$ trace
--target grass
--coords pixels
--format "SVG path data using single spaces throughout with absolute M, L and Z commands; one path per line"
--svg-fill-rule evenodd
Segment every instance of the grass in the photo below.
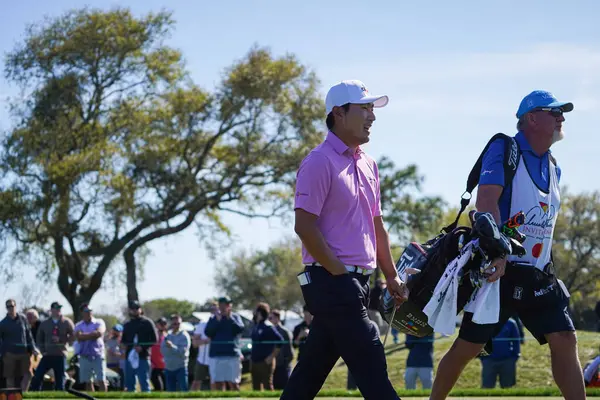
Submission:
M 124 398 L 129 398 L 133 399 L 137 398 L 170 399 L 183 398 L 187 399 L 200 398 L 279 398 L 280 391 L 268 392 L 260 392 L 244 391 L 239 393 L 227 392 L 204 392 L 170 393 L 161 392 L 149 393 L 123 393 L 119 392 L 97 393 L 93 393 L 94 397 L 107 399 Z M 539 388 L 535 389 L 508 389 L 504 390 L 496 389 L 492 390 L 472 389 L 457 389 L 452 392 L 451 396 L 458 397 L 559 397 L 560 393 L 556 389 L 550 388 Z M 348 398 L 350 397 L 363 398 L 358 391 L 333 390 L 323 390 L 318 397 L 327 397 L 332 398 L 339 397 Z M 40 392 L 38 393 L 25 393 L 23 398 L 58 399 L 65 399 L 65 392 Z M 418 390 L 412 391 L 402 390 L 398 390 L 398 394 L 402 398 L 419 397 L 428 397 L 428 391 Z M 600 389 L 588 390 L 588 397 L 600 396 Z
M 526 329 L 526 341 L 521 347 L 521 356 L 517 365 L 517 388 L 557 388 L 552 377 L 549 345 L 540 346 Z M 399 336 L 400 344 L 393 345 L 391 333 L 387 340 L 386 352 L 387 356 L 388 372 L 391 381 L 395 388 L 404 389 L 404 373 L 408 352 L 401 343 L 405 340 L 403 334 Z M 579 356 L 582 366 L 599 354 L 600 333 L 592 332 L 578 331 L 578 340 Z M 476 358 L 465 369 L 454 389 L 479 389 L 481 380 L 481 363 Z M 346 388 L 347 369 L 340 360 L 329 376 L 322 389 L 331 390 Z M 437 366 L 442 357 L 451 345 L 458 334 L 458 329 L 453 336 L 439 339 L 434 344 L 434 365 Z M 245 376 L 242 386 L 242 390 L 251 390 L 251 381 L 249 376 Z
M 548 345 L 540 346 L 526 330 L 526 341 L 521 347 L 521 356 L 517 368 L 517 385 L 513 389 L 480 390 L 481 363 L 474 359 L 465 369 L 451 395 L 469 397 L 475 396 L 490 397 L 512 396 L 519 397 L 530 397 L 561 396 L 553 379 L 550 364 L 550 353 Z M 206 398 L 215 397 L 278 398 L 281 392 L 252 392 L 250 374 L 244 374 L 240 393 L 224 392 L 169 393 L 153 393 L 149 394 L 112 392 L 106 393 L 93 393 L 96 398 Z M 401 344 L 394 345 L 390 334 L 386 348 L 389 377 L 402 398 L 411 397 L 428 396 L 428 391 L 419 390 L 413 391 L 405 390 L 403 374 L 408 353 Z M 359 391 L 346 391 L 347 369 L 340 360 L 326 381 L 319 397 L 361 397 Z M 579 331 L 578 336 L 579 359 L 583 366 L 598 354 L 600 341 L 600 333 Z M 437 339 L 434 346 L 434 362 L 436 366 L 454 340 L 458 332 L 454 336 Z M 25 398 L 65 398 L 65 392 L 42 392 L 40 393 L 24 393 Z M 600 396 L 600 389 L 588 389 L 588 396 Z M 400 344 L 405 338 L 400 335 Z

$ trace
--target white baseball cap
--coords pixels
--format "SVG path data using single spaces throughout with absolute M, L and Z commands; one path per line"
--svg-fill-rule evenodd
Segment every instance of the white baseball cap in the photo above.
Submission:
M 374 96 L 369 93 L 365 85 L 360 80 L 344 80 L 330 88 L 327 94 L 325 103 L 326 107 L 326 114 L 328 114 L 332 111 L 333 107 L 340 106 L 348 103 L 355 104 L 363 104 L 374 103 L 374 107 L 378 108 L 386 106 L 388 103 L 389 99 L 387 95 L 378 95 Z

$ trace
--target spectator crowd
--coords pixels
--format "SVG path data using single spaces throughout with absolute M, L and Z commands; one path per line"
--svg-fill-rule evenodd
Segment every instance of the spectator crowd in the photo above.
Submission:
M 249 369 L 253 390 L 280 390 L 284 388 L 291 373 L 295 356 L 302 357 L 304 344 L 310 333 L 312 315 L 304 308 L 302 321 L 291 331 L 284 326 L 281 312 L 264 303 L 259 303 L 254 310 L 252 323 L 247 327 L 240 315 L 233 310 L 232 299 L 223 296 L 211 306 L 210 317 L 199 321 L 192 332 L 182 328 L 183 320 L 177 313 L 154 321 L 146 317 L 139 302 L 131 301 L 128 305 L 129 319 L 123 325 L 117 324 L 108 329 L 102 319 L 95 317 L 92 309 L 87 303 L 80 307 L 81 320 L 75 323 L 62 314 L 62 304 L 54 301 L 50 306 L 48 318 L 42 321 L 37 311 L 31 308 L 19 314 L 16 300 L 6 300 L 6 317 L 0 321 L 0 388 L 19 388 L 23 391 L 64 390 L 67 386 L 86 391 L 124 390 L 129 392 L 223 390 L 240 390 L 244 358 L 249 358 Z M 516 371 L 524 336 L 522 324 L 518 320 L 510 319 L 494 340 L 493 353 L 481 358 L 481 388 L 494 388 L 498 382 L 503 389 L 516 385 Z M 421 338 L 407 335 L 404 344 L 408 352 L 404 377 L 406 389 L 417 389 L 417 381 L 425 389 L 431 388 L 433 377 L 434 335 Z M 587 366 L 586 383 L 599 386 L 598 369 L 600 361 L 600 356 Z M 242 354 L 241 338 L 244 332 L 251 338 L 251 354 Z M 388 329 L 373 308 L 369 313 L 377 330 Z M 372 294 L 376 301 L 385 288 L 385 284 L 378 280 Z M 348 389 L 357 389 L 352 376 L 348 375 Z M 394 331 L 394 343 L 398 342 L 398 333 Z

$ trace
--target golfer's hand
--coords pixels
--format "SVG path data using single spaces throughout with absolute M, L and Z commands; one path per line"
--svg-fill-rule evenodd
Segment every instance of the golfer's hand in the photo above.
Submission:
M 493 282 L 501 278 L 505 274 L 506 262 L 506 258 L 498 258 L 493 260 L 490 266 L 485 270 L 485 275 L 489 274 L 487 281 L 489 282 Z
M 398 306 L 405 302 L 408 298 L 409 294 L 409 291 L 406 285 L 406 283 L 402 282 L 398 276 L 394 277 L 396 278 L 386 280 L 387 285 L 387 289 L 393 298 L 394 298 L 397 305 Z

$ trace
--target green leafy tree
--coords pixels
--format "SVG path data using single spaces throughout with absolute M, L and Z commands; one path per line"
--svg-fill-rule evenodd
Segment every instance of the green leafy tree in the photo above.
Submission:
M 265 251 L 257 251 L 253 252 L 241 251 L 234 255 L 230 260 L 223 263 L 216 273 L 215 282 L 216 287 L 224 293 L 231 297 L 234 303 L 244 308 L 254 308 L 258 302 L 263 301 L 268 303 L 273 308 L 290 309 L 301 313 L 303 303 L 303 299 L 297 277 L 302 267 L 301 245 L 299 240 L 294 239 L 284 240 L 275 244 Z
M 136 298 L 134 279 L 136 271 L 135 253 L 150 241 L 179 232 L 197 221 L 203 229 L 209 246 L 217 243 L 213 232 L 228 233 L 228 228 L 220 219 L 221 212 L 230 212 L 249 217 L 269 217 L 278 215 L 289 206 L 296 167 L 309 148 L 321 139 L 315 123 L 323 118 L 322 102 L 316 90 L 318 80 L 292 56 L 274 58 L 267 50 L 255 48 L 227 70 L 220 87 L 210 95 L 198 89 L 173 91 L 165 95 L 164 99 L 140 111 L 139 126 L 128 125 L 128 136 L 151 141 L 151 145 L 137 146 L 138 140 L 129 140 L 130 168 L 125 175 L 130 183 L 143 182 L 142 190 L 150 182 L 153 191 L 160 201 L 147 207 L 152 215 L 169 215 L 162 224 L 157 224 L 129 244 L 124 254 L 127 265 L 130 298 Z
M 417 165 L 411 165 L 397 170 L 395 163 L 385 156 L 378 161 L 380 179 L 381 201 L 384 222 L 390 234 L 392 243 L 392 253 L 397 261 L 405 246 L 411 241 L 419 241 L 427 240 L 439 233 L 445 216 L 445 209 L 446 203 L 438 196 L 419 196 L 424 177 L 419 174 Z M 379 277 L 380 273 L 378 268 L 374 277 Z
M 192 318 L 192 314 L 196 309 L 196 304 L 185 300 L 180 300 L 173 298 L 164 298 L 160 299 L 154 299 L 142 303 L 144 314 L 151 319 L 155 320 L 161 317 L 169 318 L 172 314 L 180 314 L 184 321 Z
M 221 86 L 211 94 L 189 81 L 179 51 L 163 45 L 174 24 L 169 13 L 163 12 L 136 18 L 126 9 L 103 11 L 85 9 L 66 12 L 63 16 L 30 26 L 22 43 L 7 55 L 5 66 L 6 79 L 20 86 L 26 100 L 12 103 L 15 126 L 3 139 L 0 222 L 7 241 L 4 266 L 8 278 L 14 270 L 35 264 L 42 280 L 56 276 L 59 289 L 76 311 L 99 290 L 111 265 L 123 254 L 127 269 L 128 299 L 137 299 L 137 268 L 148 242 L 180 231 L 195 223 L 209 243 L 228 228 L 219 219 L 224 211 L 253 215 L 270 214 L 289 199 L 284 195 L 299 159 L 319 136 L 313 122 L 323 117 L 322 103 L 316 95 L 317 79 L 291 55 L 274 59 L 266 49 L 253 49 L 227 72 Z
M 571 308 L 574 314 L 575 323 L 581 328 L 593 328 L 595 320 L 593 309 L 596 303 L 600 298 L 600 193 L 596 192 L 576 194 L 570 194 L 564 188 L 561 194 L 561 208 L 555 230 L 553 248 L 553 256 L 558 276 L 565 284 L 571 295 Z

